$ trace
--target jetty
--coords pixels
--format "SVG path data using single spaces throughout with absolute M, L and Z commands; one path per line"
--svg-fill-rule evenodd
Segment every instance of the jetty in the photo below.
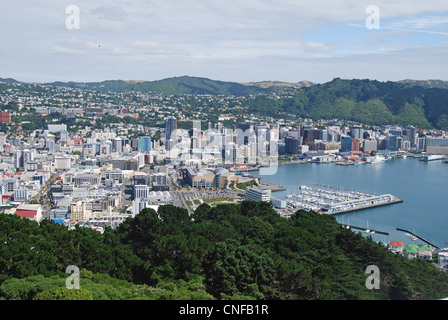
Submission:
M 411 231 L 399 228 L 396 228 L 396 230 L 408 233 L 414 236 L 424 242 L 437 249 L 441 249 L 439 247 L 425 239 L 412 232 Z
M 264 189 L 268 189 L 272 191 L 273 192 L 282 191 L 286 190 L 283 186 L 270 183 L 260 181 L 258 186 Z
M 369 229 L 362 227 L 350 225 L 344 225 L 342 226 L 351 229 L 357 229 L 365 231 L 369 231 L 369 233 L 376 233 L 384 235 L 389 235 L 389 233 L 384 231 L 377 230 L 369 228 Z
M 302 185 L 300 188 L 300 195 L 293 194 L 286 197 L 296 200 L 288 200 L 290 206 L 295 208 L 300 207 L 304 209 L 312 210 L 320 212 L 324 214 L 337 214 L 386 205 L 403 202 L 404 201 L 390 194 L 376 195 L 363 192 L 321 185 L 309 186 Z

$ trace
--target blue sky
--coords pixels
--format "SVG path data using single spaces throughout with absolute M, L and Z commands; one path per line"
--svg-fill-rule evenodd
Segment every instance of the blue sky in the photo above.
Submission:
M 186 0 L 59 0 L 16 0 L 0 4 L 0 77 L 32 82 L 67 81 L 99 81 L 111 79 L 154 80 L 185 75 L 205 77 L 218 80 L 243 82 L 269 80 L 327 82 L 335 77 L 348 78 L 368 78 L 382 81 L 408 79 L 448 79 L 445 69 L 448 52 L 448 0 L 417 1 L 413 0 L 368 0 Z M 375 5 L 379 11 L 380 30 L 368 29 L 364 23 L 369 15 L 365 9 L 370 5 Z M 73 5 L 79 9 L 80 29 L 68 29 L 66 7 Z

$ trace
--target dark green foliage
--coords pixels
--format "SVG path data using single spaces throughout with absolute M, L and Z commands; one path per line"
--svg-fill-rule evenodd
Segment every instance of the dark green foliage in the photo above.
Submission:
M 70 82 L 66 83 L 58 82 L 51 83 L 52 85 L 59 86 L 85 89 L 103 91 L 130 91 L 153 92 L 168 94 L 202 94 L 221 95 L 221 94 L 238 96 L 268 92 L 273 89 L 269 88 L 265 89 L 254 85 L 247 85 L 231 82 L 216 81 L 210 79 L 197 77 L 181 76 L 155 81 L 149 81 L 131 82 L 120 80 L 109 80 L 97 83 L 80 83 Z
M 136 281 L 140 280 L 144 265 L 126 246 L 120 243 L 116 235 L 111 230 L 107 230 L 103 235 L 93 229 L 79 228 L 69 232 L 66 227 L 49 220 L 44 220 L 40 225 L 28 219 L 22 219 L 14 215 L 0 214 L 0 270 L 0 274 L 19 278 L 36 275 L 50 275 L 65 271 L 68 265 L 72 265 L 98 272 L 106 273 L 119 278 Z
M 330 300 L 391 299 L 435 299 L 448 296 L 448 276 L 426 261 L 408 259 L 394 254 L 384 247 L 357 233 L 340 227 L 332 216 L 300 210 L 289 219 L 281 218 L 267 202 L 244 201 L 237 205 L 199 206 L 191 217 L 185 209 L 172 206 L 160 206 L 158 212 L 146 208 L 134 218 L 126 220 L 115 230 L 108 230 L 103 234 L 87 229 L 70 230 L 46 220 L 40 225 L 14 216 L 0 215 L 0 239 L 5 245 L 0 246 L 0 297 L 6 299 L 86 299 L 103 300 L 148 299 L 152 300 L 167 299 L 326 299 Z M 71 263 L 81 268 L 80 285 L 84 291 L 76 293 L 65 290 L 65 267 Z M 380 289 L 366 289 L 366 267 L 376 264 L 380 271 Z
M 409 125 L 414 125 L 424 128 L 431 128 L 448 129 L 448 108 L 446 102 L 448 98 L 448 90 L 439 88 L 431 88 L 395 82 L 381 82 L 373 80 L 361 80 L 357 79 L 347 80 L 337 78 L 329 82 L 304 88 L 297 92 L 293 98 L 286 98 L 274 100 L 266 96 L 259 96 L 253 99 L 247 99 L 244 104 L 248 109 L 250 113 L 258 113 L 266 115 L 284 117 L 285 114 L 294 114 L 304 118 L 349 120 L 371 125 L 384 125 L 388 124 Z

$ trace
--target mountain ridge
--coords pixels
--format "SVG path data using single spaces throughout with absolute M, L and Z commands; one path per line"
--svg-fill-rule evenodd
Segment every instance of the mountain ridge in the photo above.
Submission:
M 113 79 L 108 80 L 87 82 L 79 81 L 58 81 L 38 83 L 39 82 L 27 82 L 21 81 L 11 78 L 0 78 L 0 82 L 15 83 L 35 83 L 43 85 L 51 85 L 64 87 L 79 88 L 97 90 L 135 90 L 150 91 L 169 94 L 189 94 L 223 94 L 246 95 L 260 93 L 265 93 L 284 88 L 297 88 L 308 87 L 324 83 L 318 83 L 306 80 L 296 82 L 272 80 L 255 81 L 249 82 L 227 81 L 216 80 L 204 77 L 189 76 L 186 75 L 182 76 L 170 77 L 157 80 Z M 392 82 L 432 88 L 437 88 L 448 89 L 448 81 L 437 79 L 420 80 L 412 79 L 405 79 Z M 357 80 L 353 78 L 347 80 Z M 328 80 L 326 83 L 332 82 Z

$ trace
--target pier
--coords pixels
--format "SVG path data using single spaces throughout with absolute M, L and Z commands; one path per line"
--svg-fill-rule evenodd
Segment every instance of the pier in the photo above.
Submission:
M 384 231 L 377 230 L 364 228 L 365 227 L 361 227 L 349 225 L 344 225 L 342 226 L 347 228 L 347 227 L 351 229 L 357 229 L 361 230 L 366 231 L 368 230 L 371 234 L 376 233 L 385 235 L 389 235 L 389 233 Z
M 289 205 L 295 208 L 297 207 L 310 210 L 318 211 L 325 214 L 337 214 L 391 204 L 403 202 L 404 201 L 390 194 L 376 195 L 352 190 L 348 190 L 341 188 L 337 188 L 329 186 L 317 185 L 312 187 L 303 185 L 300 188 L 300 195 L 293 194 L 286 197 L 291 198 L 296 198 L 296 200 L 289 200 Z
M 282 186 L 270 183 L 260 181 L 258 186 L 264 189 L 268 189 L 272 191 L 273 192 L 282 191 L 287 190 Z
M 336 214 L 347 213 L 349 212 L 381 206 L 403 202 L 403 200 L 395 197 L 391 195 L 382 195 L 382 196 L 367 198 L 359 201 L 355 201 L 338 204 L 334 206 L 329 206 L 328 209 L 324 208 L 323 212 L 325 213 Z M 333 210 L 327 212 L 326 210 Z
M 408 233 L 416 237 L 422 241 L 437 249 L 441 249 L 439 247 L 435 245 L 423 238 L 412 232 L 411 231 L 399 228 L 396 228 L 396 230 Z

